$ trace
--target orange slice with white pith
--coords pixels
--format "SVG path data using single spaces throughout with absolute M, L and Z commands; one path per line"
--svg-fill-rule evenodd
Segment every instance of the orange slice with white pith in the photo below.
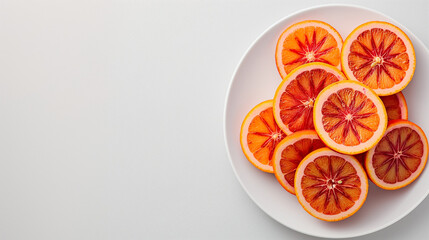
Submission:
M 273 173 L 272 159 L 275 147 L 286 136 L 275 122 L 273 114 L 273 100 L 269 100 L 261 103 L 254 107 L 246 116 L 242 124 L 240 135 L 240 141 L 243 152 L 248 160 L 257 168 L 266 172 Z
M 404 120 L 392 120 L 389 124 L 385 134 L 378 144 L 373 148 L 368 151 L 365 162 L 365 166 L 369 177 L 376 185 L 384 189 L 392 190 L 404 187 L 413 182 L 422 172 L 426 164 L 428 156 L 428 141 L 422 129 L 414 123 Z
M 359 210 L 364 203 L 366 199 L 368 191 L 368 180 L 365 171 L 359 162 L 352 156 L 339 153 L 327 148 L 320 148 L 307 155 L 301 162 L 296 170 L 294 183 L 296 195 L 299 202 L 308 213 L 317 218 L 326 221 L 337 221 L 342 220 L 351 216 Z
M 359 26 L 354 30 L 349 35 L 344 42 L 341 54 L 341 62 L 343 71 L 347 78 L 352 80 L 356 80 L 372 88 L 378 95 L 383 96 L 395 94 L 405 88 L 411 80 L 414 73 L 416 62 L 414 48 L 408 36 L 400 29 L 394 25 L 386 22 L 376 21 L 372 21 Z
M 324 22 L 315 20 L 308 20 L 293 24 L 285 30 L 283 32 L 280 36 L 277 43 L 275 56 L 277 68 L 282 78 L 282 79 L 294 69 L 304 64 L 312 62 L 322 62 L 341 69 L 340 58 L 340 54 L 342 46 L 342 39 L 340 34 L 330 25 Z
M 283 139 L 277 146 L 275 149 L 273 157 L 273 165 L 274 173 L 277 179 L 282 186 L 290 193 L 295 194 L 294 183 L 295 172 L 297 167 L 303 158 L 309 153 L 317 149 L 324 147 L 325 145 L 319 138 L 317 134 L 314 130 L 304 130 L 292 134 Z
M 320 92 L 314 104 L 314 123 L 315 129 L 319 136 L 326 145 L 336 151 L 347 154 L 358 154 L 366 151 L 373 147 L 381 138 L 386 130 L 387 122 L 387 115 L 383 103 L 373 90 L 362 84 L 356 81 L 347 80 L 334 83 L 330 85 Z
M 279 126 L 287 135 L 301 130 L 314 130 L 313 119 L 313 104 L 320 91 L 330 84 L 345 79 L 345 76 L 336 68 L 330 65 L 323 63 L 310 63 L 301 66 L 292 71 L 281 83 L 277 89 L 274 98 L 274 116 L 276 121 Z

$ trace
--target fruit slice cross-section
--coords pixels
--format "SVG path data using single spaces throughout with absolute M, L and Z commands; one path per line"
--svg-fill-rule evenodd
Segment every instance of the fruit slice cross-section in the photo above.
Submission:
M 404 96 L 401 91 L 393 95 L 385 96 L 380 97 L 383 102 L 386 109 L 387 114 L 388 118 L 388 121 L 393 120 L 400 119 L 407 120 L 408 118 L 408 109 L 406 101 Z
M 358 161 L 353 156 L 341 154 L 328 148 L 320 148 L 307 155 L 301 162 L 296 171 L 295 180 L 295 187 L 297 199 L 306 211 L 313 216 L 322 220 L 329 221 L 338 221 L 349 217 L 358 211 L 365 201 L 368 190 L 368 180 L 365 171 Z
M 269 100 L 261 103 L 254 107 L 246 116 L 241 126 L 240 141 L 243 152 L 248 160 L 256 167 L 261 170 L 266 172 L 273 173 L 272 160 L 275 147 L 286 135 L 282 131 L 275 122 L 273 114 L 273 100 Z
M 275 119 L 280 128 L 288 135 L 301 130 L 314 130 L 313 119 L 313 104 L 320 91 L 330 84 L 345 79 L 344 75 L 336 68 L 324 63 L 310 63 L 299 67 L 290 73 L 281 83 L 278 87 L 274 97 L 274 113 Z
M 303 158 L 309 153 L 315 150 L 325 146 L 323 142 L 319 138 L 317 134 L 314 130 L 303 130 L 289 135 L 280 142 L 275 149 L 273 159 L 273 163 L 274 173 L 277 179 L 282 186 L 290 193 L 295 194 L 294 183 L 295 172 L 297 167 Z
M 342 39 L 339 33 L 331 26 L 325 22 L 314 20 L 308 20 L 293 24 L 285 30 L 283 32 L 280 36 L 277 43 L 275 56 L 277 68 L 282 79 L 294 69 L 304 64 L 312 62 L 322 62 L 336 67 L 341 70 L 340 59 L 340 54 L 342 46 Z
M 369 150 L 365 160 L 365 165 L 369 177 L 376 185 L 384 189 L 391 190 L 401 188 L 406 186 L 415 180 L 422 172 L 426 164 L 428 156 L 428 141 L 422 129 L 415 124 L 406 120 L 392 120 L 389 124 L 385 134 L 378 144 L 373 148 Z
M 387 116 L 385 108 L 380 98 L 368 87 L 356 81 L 347 80 L 334 83 L 325 88 L 316 99 L 314 107 L 314 126 L 319 136 L 326 145 L 336 151 L 347 154 L 358 154 L 366 151 L 373 147 L 381 138 L 385 131 L 387 124 Z
M 341 54 L 341 60 L 343 71 L 348 79 L 355 80 L 363 83 L 373 89 L 378 95 L 383 96 L 395 94 L 405 88 L 411 80 L 413 76 L 416 62 L 414 48 L 409 38 L 402 30 L 390 23 L 377 21 L 373 21 L 360 25 L 354 30 L 349 35 L 344 42 Z

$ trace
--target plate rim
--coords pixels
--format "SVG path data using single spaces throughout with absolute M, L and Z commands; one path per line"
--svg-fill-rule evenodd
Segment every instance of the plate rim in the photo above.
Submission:
M 242 181 L 233 163 L 229 147 L 227 133 L 227 125 L 228 103 L 231 96 L 231 89 L 238 72 L 242 65 L 244 60 L 250 51 L 261 40 L 264 35 L 276 26 L 287 19 L 299 14 L 309 11 L 332 7 L 347 7 L 356 8 L 376 13 L 390 20 L 403 30 L 407 35 L 411 35 L 423 48 L 429 56 L 429 49 L 413 32 L 390 16 L 377 10 L 354 4 L 341 4 L 332 3 L 328 4 L 322 4 L 301 9 L 302 10 L 295 11 L 278 20 L 265 29 L 248 47 L 240 58 L 239 63 L 235 68 L 232 76 L 228 85 L 227 91 L 224 103 L 223 124 L 223 129 L 224 141 L 228 158 L 234 173 L 241 186 L 252 201 L 267 215 L 281 225 L 300 233 L 310 236 L 325 238 L 348 238 L 364 236 L 381 230 L 391 226 L 404 218 L 424 201 L 429 194 L 429 187 L 423 197 L 417 201 L 414 205 L 398 217 L 384 224 L 377 228 L 363 232 L 359 234 L 350 234 L 343 236 L 332 236 L 318 235 L 293 228 L 284 224 L 266 212 L 249 191 Z

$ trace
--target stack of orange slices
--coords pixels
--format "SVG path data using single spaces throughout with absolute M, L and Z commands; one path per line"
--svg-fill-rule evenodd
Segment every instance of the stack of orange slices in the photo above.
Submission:
M 413 45 L 405 33 L 391 23 L 376 21 L 365 23 L 353 30 L 343 42 L 340 34 L 330 25 L 322 21 L 308 20 L 290 26 L 280 34 L 277 44 L 275 58 L 278 71 L 283 80 L 279 85 L 272 99 L 260 103 L 251 110 L 243 120 L 240 135 L 240 141 L 245 157 L 256 167 L 265 172 L 272 173 L 284 189 L 290 193 L 296 195 L 298 201 L 307 212 L 316 218 L 327 221 L 338 221 L 352 216 L 365 202 L 368 192 L 368 179 L 381 188 L 391 190 L 404 187 L 416 180 L 425 167 L 428 156 L 428 142 L 424 132 L 419 126 L 408 120 L 408 110 L 406 101 L 402 91 L 410 82 L 414 73 L 416 61 Z

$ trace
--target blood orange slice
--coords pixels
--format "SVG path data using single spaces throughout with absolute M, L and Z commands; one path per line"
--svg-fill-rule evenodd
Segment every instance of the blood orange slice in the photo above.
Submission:
M 426 164 L 428 156 L 428 142 L 423 130 L 414 123 L 404 120 L 394 120 L 390 122 L 385 134 L 378 144 L 373 148 L 368 151 L 365 163 L 368 175 L 373 182 L 378 186 L 384 189 L 391 190 L 401 188 L 406 186 L 415 180 L 422 172 Z
M 314 130 L 304 130 L 292 134 L 283 139 L 277 146 L 275 149 L 273 157 L 273 165 L 274 173 L 277 179 L 282 186 L 290 193 L 295 194 L 294 185 L 294 178 L 296 169 L 299 164 L 304 157 L 309 153 L 315 150 L 325 146 L 323 142 L 319 138 L 317 134 Z
M 240 141 L 243 152 L 248 160 L 257 168 L 263 171 L 273 173 L 272 158 L 276 145 L 286 136 L 277 125 L 274 119 L 273 112 L 273 100 L 269 100 L 261 103 L 254 107 L 246 116 L 242 124 L 240 135 Z
M 368 190 L 368 180 L 365 172 L 363 168 L 353 156 L 340 154 L 328 148 L 321 148 L 310 153 L 302 160 L 296 171 L 295 178 L 295 185 L 296 195 L 300 203 L 307 212 L 316 218 L 327 221 L 338 221 L 349 217 L 359 210 L 365 201 Z
M 347 154 L 356 154 L 364 152 L 371 148 L 380 140 L 384 133 L 387 125 L 387 115 L 383 104 L 379 97 L 371 89 L 360 83 L 355 81 L 346 80 L 334 83 L 330 85 L 320 92 L 315 102 L 314 109 L 314 126 L 319 136 L 326 145 L 336 151 Z
M 346 79 L 344 75 L 336 68 L 324 63 L 310 63 L 299 67 L 290 73 L 282 82 L 277 89 L 274 99 L 274 116 L 277 123 L 282 130 L 287 134 L 302 130 L 310 130 L 314 129 L 313 120 L 313 104 L 320 91 L 331 83 Z
M 277 43 L 275 56 L 277 68 L 282 78 L 286 77 L 286 75 L 299 66 L 311 62 L 323 62 L 334 66 L 340 69 L 340 54 L 342 46 L 342 39 L 339 33 L 330 25 L 324 22 L 313 20 L 302 21 L 287 28 L 280 36 Z
M 387 22 L 374 21 L 360 25 L 354 30 L 349 35 L 344 42 L 341 54 L 341 60 L 343 71 L 348 79 L 355 80 L 363 83 L 371 88 L 380 96 L 391 95 L 400 91 L 411 81 L 415 68 L 415 54 L 413 46 L 407 35 L 399 28 Z
M 406 101 L 404 95 L 400 92 L 393 95 L 380 97 L 384 104 L 387 112 L 388 120 L 393 120 L 400 119 L 407 120 L 408 118 L 408 109 Z

